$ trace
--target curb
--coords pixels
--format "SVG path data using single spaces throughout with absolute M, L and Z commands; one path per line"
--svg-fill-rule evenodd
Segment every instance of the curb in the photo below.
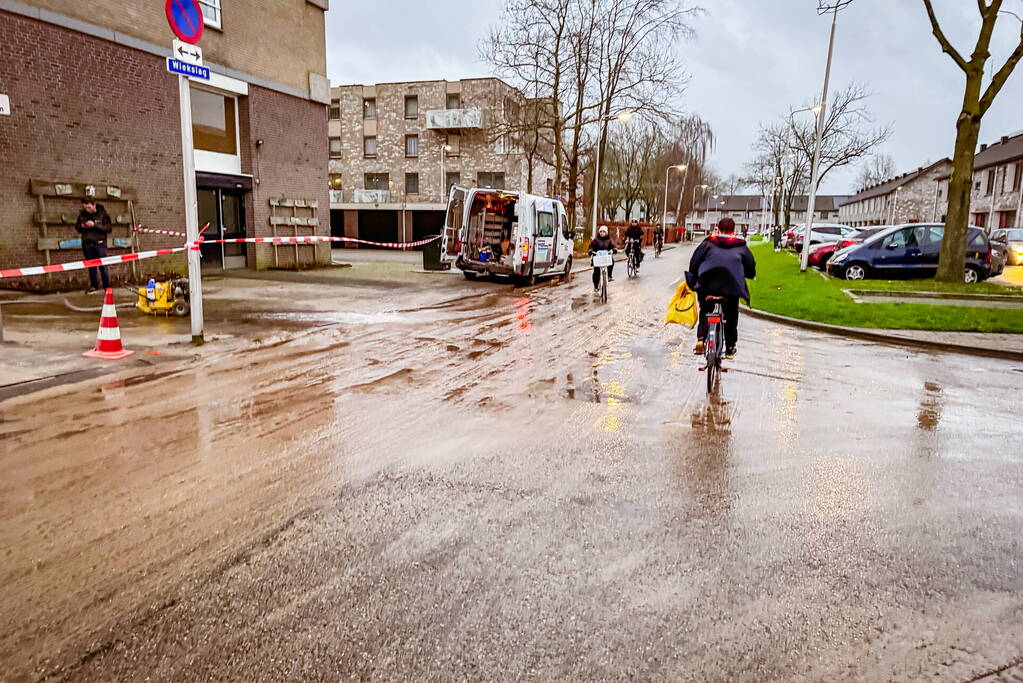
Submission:
M 741 303 L 741 309 L 752 317 L 810 330 L 851 338 L 873 341 L 899 346 L 909 346 L 966 355 L 995 358 L 1014 361 L 1023 361 L 1023 352 L 965 345 L 948 342 L 931 341 L 869 331 L 864 329 L 846 327 L 798 319 L 754 309 Z

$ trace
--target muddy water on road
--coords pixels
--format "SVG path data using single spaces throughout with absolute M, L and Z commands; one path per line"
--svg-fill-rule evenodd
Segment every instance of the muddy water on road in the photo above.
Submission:
M 729 678 L 911 677 L 933 672 L 953 678 L 1019 654 L 1023 583 L 1018 557 L 1023 438 L 1013 417 L 1010 364 L 879 347 L 743 320 L 740 357 L 724 376 L 720 394 L 707 398 L 688 332 L 658 322 L 682 261 L 671 254 L 649 260 L 639 281 L 616 280 L 606 307 L 594 302 L 585 277 L 569 285 L 495 291 L 422 306 L 280 314 L 307 333 L 237 354 L 112 382 L 94 382 L 2 403 L 0 541 L 5 553 L 0 589 L 9 626 L 0 637 L 0 657 L 12 678 L 282 678 L 489 676 Z

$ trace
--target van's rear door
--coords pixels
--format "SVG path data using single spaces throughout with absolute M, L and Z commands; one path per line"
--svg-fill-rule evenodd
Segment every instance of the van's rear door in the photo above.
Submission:
M 452 263 L 456 261 L 462 246 L 464 223 L 464 210 L 467 190 L 454 185 L 450 192 L 446 213 L 444 226 L 441 234 L 440 257 L 442 262 Z

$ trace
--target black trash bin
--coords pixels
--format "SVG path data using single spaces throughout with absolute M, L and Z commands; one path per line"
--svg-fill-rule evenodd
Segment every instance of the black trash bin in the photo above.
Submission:
M 441 240 L 437 239 L 423 246 L 422 252 L 423 258 L 423 268 L 427 271 L 437 271 L 450 270 L 452 264 L 441 261 Z

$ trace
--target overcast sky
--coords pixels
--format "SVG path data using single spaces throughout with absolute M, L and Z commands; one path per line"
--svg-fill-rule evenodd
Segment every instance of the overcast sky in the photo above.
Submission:
M 741 173 L 759 124 L 781 118 L 791 105 L 811 103 L 822 87 L 830 20 L 816 15 L 816 0 L 698 0 L 706 12 L 694 22 L 697 38 L 678 46 L 687 63 L 689 83 L 681 98 L 683 106 L 711 123 L 719 140 L 712 165 L 722 174 Z M 956 120 L 963 92 L 963 75 L 934 41 L 921 0 L 857 0 L 840 15 L 831 85 L 836 88 L 855 80 L 865 82 L 874 94 L 869 105 L 877 120 L 894 124 L 894 135 L 882 151 L 892 154 L 901 173 L 952 154 Z M 377 2 L 334 1 L 327 15 L 328 76 L 334 84 L 465 78 L 492 75 L 489 67 L 478 60 L 476 44 L 496 18 L 502 0 L 432 0 L 384 0 Z M 981 140 L 991 142 L 1000 136 L 1023 129 L 1023 65 L 1007 83 L 998 100 L 985 117 Z M 963 54 L 971 53 L 979 21 L 973 0 L 934 0 L 947 33 Z M 1020 24 L 1013 17 L 1002 15 L 992 50 L 999 67 L 1018 39 Z M 825 192 L 844 193 L 855 190 L 856 169 L 834 172 L 825 182 Z M 1023 0 L 1005 0 L 1005 7 L 1023 15 Z

